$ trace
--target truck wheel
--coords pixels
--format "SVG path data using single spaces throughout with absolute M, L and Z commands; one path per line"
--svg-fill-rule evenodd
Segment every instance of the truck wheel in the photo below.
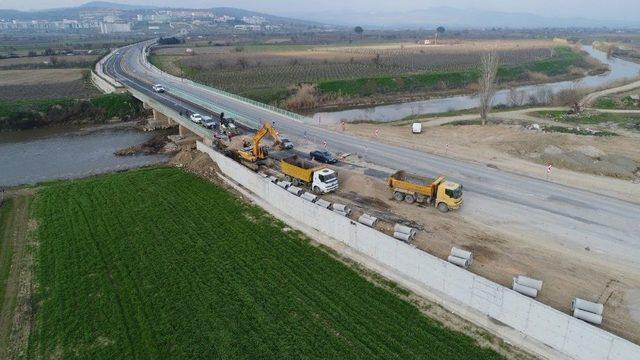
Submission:
M 440 212 L 445 213 L 449 211 L 449 207 L 443 202 L 442 202 L 438 204 L 437 207 Z
M 406 196 L 402 193 L 397 191 L 395 192 L 394 193 L 394 199 L 397 201 L 403 201 L 405 197 Z
M 320 188 L 318 186 L 314 186 L 312 189 L 313 193 L 316 194 L 316 195 L 321 193 Z
M 406 194 L 404 201 L 410 204 L 411 204 L 415 202 L 415 197 L 413 195 L 408 194 L 407 196 Z
M 292 181 L 293 185 L 299 187 L 301 184 L 300 180 L 298 179 L 293 179 Z

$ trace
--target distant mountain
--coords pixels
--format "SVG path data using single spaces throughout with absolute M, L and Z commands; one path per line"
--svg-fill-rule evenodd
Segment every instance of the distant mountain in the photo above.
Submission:
M 432 28 L 440 25 L 461 28 L 490 28 L 494 27 L 521 28 L 570 27 L 638 26 L 638 24 L 628 23 L 621 21 L 609 21 L 580 18 L 568 18 L 546 17 L 528 13 L 457 9 L 450 7 L 434 7 L 422 10 L 403 11 L 393 12 L 371 12 L 367 11 L 359 12 L 329 11 L 321 12 L 293 13 L 292 15 L 300 18 L 313 20 L 336 25 L 354 26 L 358 25 L 376 28 L 382 27 L 405 28 Z

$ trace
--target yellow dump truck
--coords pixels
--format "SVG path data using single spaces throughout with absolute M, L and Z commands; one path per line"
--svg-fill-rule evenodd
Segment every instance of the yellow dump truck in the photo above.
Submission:
M 458 209 L 462 204 L 463 187 L 459 184 L 445 180 L 445 176 L 440 176 L 434 179 L 419 176 L 402 171 L 399 171 L 388 178 L 388 184 L 394 193 L 394 199 L 398 201 L 404 201 L 408 203 L 412 203 L 416 202 L 429 204 L 435 206 L 442 212 Z
M 318 194 L 323 193 L 328 193 L 337 190 L 339 186 L 336 172 L 325 166 L 319 166 L 312 162 L 303 159 L 297 156 L 291 156 L 280 161 L 280 170 L 287 176 L 287 180 L 292 182 L 295 185 L 303 184 L 309 186 L 313 192 Z

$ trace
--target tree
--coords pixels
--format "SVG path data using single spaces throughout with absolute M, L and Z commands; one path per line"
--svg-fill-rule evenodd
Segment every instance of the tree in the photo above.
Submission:
M 361 39 L 362 39 L 364 30 L 361 26 L 357 26 L 354 28 L 354 32 L 359 35 L 360 35 Z
M 491 52 L 484 54 L 481 59 L 481 64 L 479 84 L 480 116 L 481 114 L 482 125 L 486 124 L 487 117 L 491 110 L 493 105 L 493 101 L 496 90 L 496 79 L 499 60 L 495 51 L 491 51 Z
M 437 44 L 438 38 L 441 34 L 442 34 L 447 30 L 442 26 L 438 26 L 440 27 L 437 27 L 435 35 L 435 39 L 434 44 Z

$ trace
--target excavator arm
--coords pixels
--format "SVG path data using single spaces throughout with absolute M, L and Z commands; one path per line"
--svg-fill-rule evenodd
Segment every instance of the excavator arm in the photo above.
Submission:
M 249 161 L 254 162 L 266 158 L 266 154 L 265 154 L 263 149 L 260 145 L 261 141 L 265 136 L 270 135 L 274 140 L 274 144 L 277 146 L 281 144 L 282 142 L 277 131 L 273 127 L 270 123 L 264 123 L 263 125 L 254 136 L 252 140 L 252 151 L 240 151 L 241 157 Z

